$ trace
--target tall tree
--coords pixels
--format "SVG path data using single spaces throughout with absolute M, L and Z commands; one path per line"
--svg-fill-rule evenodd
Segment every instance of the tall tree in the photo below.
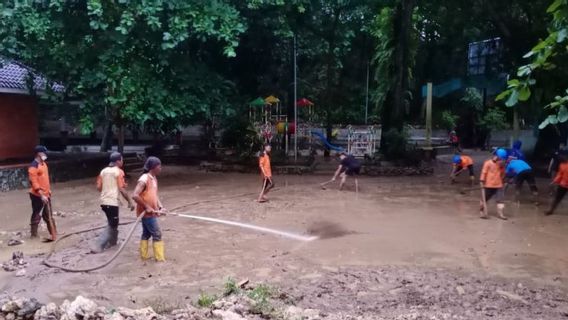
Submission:
M 93 0 L 76 2 L 59 0 L 41 1 L 3 1 L 0 5 L 0 53 L 23 62 L 46 74 L 50 79 L 64 83 L 67 89 L 66 95 L 85 100 L 82 124 L 86 132 L 93 128 L 92 116 L 105 110 L 111 121 L 118 125 L 120 133 L 128 121 L 149 127 L 158 132 L 166 132 L 187 123 L 194 114 L 206 111 L 209 105 L 224 105 L 227 100 L 223 95 L 228 89 L 227 83 L 202 61 L 218 51 L 229 57 L 234 57 L 239 35 L 246 30 L 238 11 L 225 1 L 117 1 Z M 223 91 L 219 95 L 212 94 L 219 90 Z

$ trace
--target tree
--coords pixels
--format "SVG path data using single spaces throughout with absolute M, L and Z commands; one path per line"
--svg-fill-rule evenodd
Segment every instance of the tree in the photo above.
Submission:
M 547 12 L 552 15 L 548 36 L 531 49 L 524 57 L 530 59 L 530 63 L 519 67 L 516 74 L 518 78 L 509 80 L 507 89 L 499 96 L 497 100 L 506 100 L 505 105 L 511 108 L 519 103 L 528 101 L 532 96 L 535 100 L 541 98 L 533 92 L 535 87 L 539 89 L 541 95 L 549 102 L 545 107 L 550 113 L 538 128 L 543 129 L 549 125 L 554 125 L 568 121 L 568 88 L 564 85 L 568 70 L 567 58 L 568 48 L 566 44 L 568 40 L 568 2 L 564 0 L 555 0 L 549 7 Z M 553 89 L 554 98 L 548 96 L 542 89 Z
M 43 1 L 4 1 L 0 6 L 0 54 L 16 59 L 31 66 L 51 79 L 65 84 L 67 90 L 66 95 L 84 100 L 82 124 L 84 130 L 89 131 L 94 127 L 93 116 L 104 112 L 122 131 L 126 123 L 136 123 L 157 132 L 166 133 L 189 122 L 195 114 L 207 112 L 211 105 L 228 107 L 226 96 L 230 93 L 231 85 L 203 62 L 221 50 L 226 57 L 234 56 L 240 34 L 246 30 L 237 10 L 231 5 L 222 1 L 130 1 L 122 0 L 116 1 L 94 0 L 75 2 L 59 0 Z

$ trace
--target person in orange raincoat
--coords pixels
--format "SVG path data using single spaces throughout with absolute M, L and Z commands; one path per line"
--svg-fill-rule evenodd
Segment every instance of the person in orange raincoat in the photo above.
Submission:
M 274 187 L 274 182 L 272 176 L 271 166 L 270 159 L 271 146 L 269 144 L 265 144 L 263 150 L 263 151 L 259 157 L 259 167 L 263 181 L 263 186 L 257 201 L 262 203 L 268 201 L 268 199 L 266 196 L 270 190 Z
M 31 187 L 29 191 L 29 195 L 31 200 L 32 210 L 31 225 L 31 237 L 34 238 L 38 237 L 38 227 L 42 218 L 46 222 L 50 237 L 45 240 L 48 241 L 56 241 L 57 231 L 51 210 L 51 192 L 48 167 L 46 162 L 47 156 L 47 147 L 39 145 L 35 147 L 35 159 L 28 168 L 28 176 Z
M 545 215 L 552 215 L 559 204 L 563 199 L 568 191 L 568 158 L 564 156 L 559 157 L 560 164 L 556 175 L 552 184 L 556 184 L 557 186 L 556 194 L 554 199 L 549 210 L 545 212 Z

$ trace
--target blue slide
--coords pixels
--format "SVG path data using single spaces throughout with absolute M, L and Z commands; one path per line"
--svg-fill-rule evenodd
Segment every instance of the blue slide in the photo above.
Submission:
M 339 146 L 333 145 L 328 142 L 326 138 L 322 133 L 315 131 L 311 131 L 311 134 L 317 136 L 325 146 L 327 148 L 334 151 L 340 152 L 344 152 L 345 150 L 345 149 Z

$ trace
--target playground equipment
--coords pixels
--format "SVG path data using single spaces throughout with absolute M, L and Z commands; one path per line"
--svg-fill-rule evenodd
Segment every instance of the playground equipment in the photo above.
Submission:
M 335 145 L 330 144 L 327 139 L 322 133 L 315 131 L 311 131 L 311 135 L 313 135 L 319 138 L 322 143 L 324 144 L 324 146 L 330 150 L 336 151 L 339 152 L 345 152 L 345 150 L 343 147 Z
M 347 152 L 352 155 L 356 157 L 373 157 L 376 151 L 377 134 L 374 126 L 370 126 L 365 130 L 355 130 L 351 125 L 347 127 L 348 131 L 348 145 Z
M 302 108 L 306 108 L 307 106 L 308 112 L 307 118 L 310 123 L 312 121 L 313 115 L 314 103 L 309 100 L 305 98 L 302 98 L 296 102 L 297 106 Z
M 288 118 L 286 114 L 282 114 L 283 110 L 280 105 L 280 99 L 272 95 L 263 99 L 259 97 L 249 103 L 249 119 L 255 128 L 264 143 L 273 143 L 276 148 L 282 148 L 282 144 L 288 153 L 289 141 L 289 134 L 295 134 L 296 125 L 288 122 Z

